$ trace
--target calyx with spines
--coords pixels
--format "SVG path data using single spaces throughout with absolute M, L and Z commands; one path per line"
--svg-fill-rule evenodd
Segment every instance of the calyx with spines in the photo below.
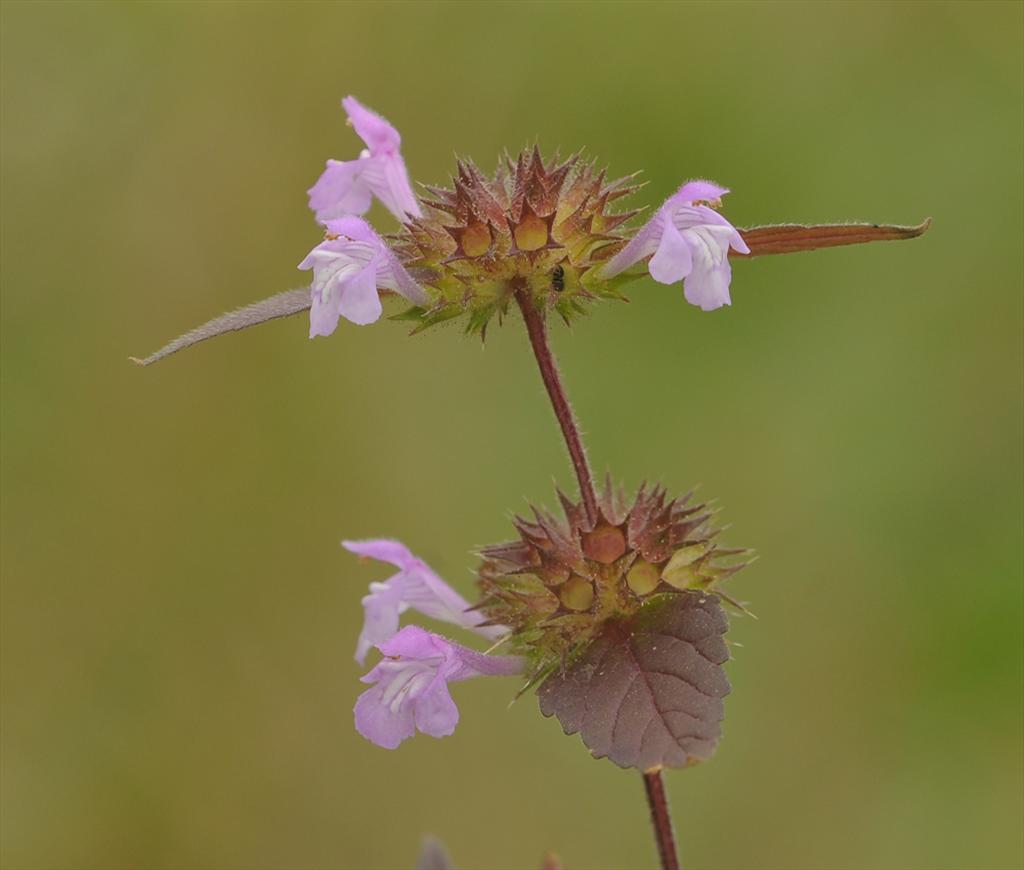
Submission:
M 507 157 L 492 177 L 485 177 L 473 163 L 460 160 L 451 188 L 427 187 L 430 197 L 422 201 L 427 213 L 410 221 L 390 241 L 408 269 L 434 298 L 431 304 L 396 315 L 396 319 L 418 321 L 414 332 L 467 314 L 466 332 L 484 334 L 492 318 L 505 316 L 515 291 L 528 287 L 538 308 L 555 312 L 567 322 L 586 311 L 586 303 L 599 298 L 623 298 L 616 288 L 639 275 L 625 275 L 602 281 L 596 268 L 623 247 L 628 237 L 619 230 L 638 210 L 615 212 L 610 204 L 638 190 L 633 176 L 609 182 L 593 161 L 584 161 L 579 154 L 546 163 L 536 147 L 513 158 Z
M 723 549 L 714 542 L 719 530 L 710 526 L 714 511 L 703 503 L 691 503 L 689 495 L 669 499 L 663 486 L 641 487 L 630 507 L 624 507 L 624 496 L 608 482 L 597 500 L 597 517 L 589 520 L 583 506 L 558 493 L 565 519 L 534 508 L 533 519 L 514 518 L 520 540 L 484 547 L 477 582 L 483 598 L 476 608 L 495 624 L 511 626 L 510 650 L 529 657 L 529 683 L 535 683 L 556 669 L 567 667 L 610 622 L 628 619 L 654 598 L 695 591 L 721 595 L 716 584 L 748 564 L 749 549 Z

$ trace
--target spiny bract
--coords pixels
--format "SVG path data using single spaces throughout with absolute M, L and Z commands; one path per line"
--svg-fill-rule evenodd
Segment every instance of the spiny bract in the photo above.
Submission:
M 631 507 L 624 508 L 622 492 L 615 492 L 609 483 L 598 500 L 597 518 L 589 520 L 583 507 L 558 492 L 565 514 L 564 521 L 534 507 L 534 521 L 516 517 L 514 523 L 521 540 L 484 547 L 477 581 L 484 598 L 477 607 L 494 623 L 511 626 L 510 650 L 530 657 L 530 682 L 539 680 L 557 666 L 566 664 L 586 646 L 609 620 L 632 617 L 651 597 L 691 590 L 715 591 L 716 583 L 748 564 L 749 549 L 722 549 L 713 542 L 720 531 L 709 524 L 714 512 L 704 503 L 689 504 L 690 494 L 668 500 L 664 487 L 641 487 Z
M 430 305 L 410 309 L 396 317 L 420 322 L 415 331 L 468 313 L 467 332 L 484 334 L 492 317 L 504 315 L 516 290 L 529 289 L 538 308 L 557 312 L 566 322 L 585 311 L 585 302 L 601 297 L 622 298 L 616 288 L 638 276 L 624 275 L 601 281 L 597 268 L 622 248 L 628 238 L 617 230 L 639 211 L 610 212 L 609 204 L 639 189 L 632 176 L 606 183 L 605 172 L 576 154 L 562 162 L 544 162 L 538 148 L 520 153 L 514 161 L 507 156 L 492 178 L 486 178 L 473 163 L 460 160 L 452 189 L 426 187 L 433 198 L 422 200 L 428 214 L 411 220 L 390 240 L 411 273 L 435 297 Z

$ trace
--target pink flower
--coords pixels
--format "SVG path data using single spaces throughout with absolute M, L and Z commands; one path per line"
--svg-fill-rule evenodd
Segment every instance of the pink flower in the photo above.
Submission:
M 503 626 L 480 626 L 484 619 L 480 614 L 468 610 L 468 602 L 403 545 L 396 541 L 380 539 L 361 541 L 344 541 L 343 546 L 351 552 L 391 564 L 400 569 L 386 581 L 370 583 L 370 593 L 362 599 L 364 610 L 364 624 L 357 642 L 355 658 L 362 665 L 371 646 L 380 646 L 398 633 L 400 615 L 410 608 L 426 616 L 467 628 L 491 640 L 496 639 L 508 631 Z
M 448 683 L 488 675 L 496 676 L 523 673 L 525 660 L 518 656 L 489 656 L 469 649 L 411 624 L 377 647 L 385 658 L 361 680 L 374 685 L 358 697 L 354 708 L 355 726 L 364 737 L 381 747 L 393 749 L 417 731 L 439 738 L 450 735 L 459 721 L 459 713 L 448 688 Z
M 602 277 L 610 278 L 649 256 L 648 270 L 656 281 L 666 284 L 684 281 L 684 295 L 687 301 L 707 312 L 731 303 L 729 289 L 731 270 L 728 257 L 729 247 L 745 255 L 749 249 L 738 231 L 721 215 L 702 201 L 720 205 L 720 199 L 728 190 L 707 181 L 691 181 L 682 186 L 637 233 L 633 239 L 603 267 Z
M 326 169 L 309 191 L 309 205 L 321 222 L 348 215 L 362 215 L 368 210 L 374 195 L 401 221 L 421 215 L 421 210 L 410 185 L 408 173 L 399 149 L 401 140 L 397 130 L 381 117 L 363 106 L 352 96 L 341 100 L 350 123 L 367 146 L 356 160 L 348 161 L 328 160 Z
M 367 223 L 356 216 L 327 221 L 327 232 L 332 236 L 315 247 L 299 265 L 298 269 L 314 271 L 311 287 L 310 337 L 330 335 L 335 329 L 340 316 L 361 326 L 378 320 L 382 312 L 378 289 L 391 289 L 418 306 L 430 300 L 424 289 L 411 278 L 397 258 Z

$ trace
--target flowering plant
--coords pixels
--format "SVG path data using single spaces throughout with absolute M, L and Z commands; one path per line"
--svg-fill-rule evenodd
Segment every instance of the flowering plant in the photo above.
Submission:
M 325 234 L 298 266 L 313 273 L 311 283 L 213 319 L 138 362 L 144 366 L 214 336 L 308 310 L 310 338 L 334 334 L 341 320 L 365 326 L 382 318 L 386 296 L 405 302 L 390 318 L 411 323 L 414 334 L 444 322 L 462 320 L 466 332 L 485 338 L 490 325 L 519 311 L 579 483 L 578 499 L 559 492 L 562 517 L 538 509 L 514 520 L 517 539 L 482 548 L 475 603 L 470 603 L 397 540 L 343 541 L 355 555 L 393 565 L 397 573 L 370 586 L 355 655 L 361 665 L 375 648 L 382 656 L 366 675 L 354 712 L 357 731 L 381 748 L 394 749 L 418 731 L 438 738 L 452 734 L 460 718 L 449 684 L 483 676 L 520 676 L 520 694 L 536 687 L 543 715 L 557 717 L 567 734 L 578 733 L 592 754 L 643 774 L 663 868 L 679 866 L 661 779 L 662 769 L 684 767 L 710 758 L 719 740 L 728 684 L 725 606 L 744 609 L 720 584 L 750 562 L 750 550 L 720 546 L 713 510 L 687 496 L 671 497 L 661 485 L 644 486 L 630 499 L 609 480 L 598 489 L 546 334 L 552 314 L 569 324 L 602 299 L 623 299 L 623 288 L 648 274 L 659 284 L 682 284 L 684 300 L 706 312 L 731 304 L 731 260 L 920 235 L 929 227 L 868 224 L 778 225 L 737 229 L 720 211 L 727 189 L 708 180 L 687 180 L 643 224 L 634 223 L 638 210 L 619 210 L 619 202 L 639 189 L 632 176 L 614 181 L 579 155 L 545 161 L 537 148 L 503 158 L 489 177 L 468 161 L 460 162 L 450 188 L 426 186 L 420 198 L 412 190 L 396 128 L 350 96 L 342 104 L 366 147 L 354 161 L 331 161 L 309 192 L 309 204 Z M 488 644 L 479 651 L 400 619 L 408 610 L 455 626 Z M 400 223 L 399 231 L 382 236 L 362 218 L 376 197 Z

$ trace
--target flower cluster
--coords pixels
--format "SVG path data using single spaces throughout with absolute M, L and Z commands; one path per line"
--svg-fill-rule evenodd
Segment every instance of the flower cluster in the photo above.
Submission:
M 613 620 L 629 620 L 651 599 L 695 591 L 710 591 L 739 607 L 717 585 L 749 563 L 750 550 L 716 546 L 717 529 L 712 526 L 714 511 L 705 503 L 691 503 L 691 494 L 671 499 L 662 486 L 642 486 L 628 508 L 622 493 L 615 493 L 609 482 L 598 498 L 596 516 L 589 517 L 584 507 L 559 492 L 564 519 L 534 508 L 532 519 L 516 517 L 514 523 L 520 539 L 482 548 L 478 585 L 483 598 L 479 610 L 490 619 L 510 626 L 509 647 L 529 658 L 528 679 L 535 683 L 557 667 L 565 667 Z
M 567 733 L 579 732 L 592 753 L 629 767 L 683 766 L 710 756 L 721 733 L 722 697 L 730 690 L 721 667 L 728 657 L 723 637 L 727 622 L 718 601 L 733 602 L 716 584 L 745 565 L 748 551 L 718 548 L 706 506 L 668 498 L 662 487 L 642 488 L 629 508 L 610 487 L 581 505 L 561 496 L 565 520 L 537 510 L 533 520 L 515 519 L 520 541 L 484 548 L 478 583 L 482 599 L 473 607 L 400 543 L 383 540 L 344 543 L 349 551 L 394 565 L 398 571 L 363 598 L 365 620 L 355 654 L 361 664 L 374 646 L 384 658 L 362 679 L 370 685 L 354 706 L 357 730 L 378 745 L 393 749 L 417 730 L 438 737 L 452 733 L 459 716 L 447 685 L 476 676 L 523 674 L 529 686 L 540 684 L 541 712 L 558 717 Z M 490 177 L 462 161 L 450 188 L 429 187 L 422 201 L 411 190 L 396 128 L 349 96 L 342 103 L 367 148 L 356 161 L 331 161 L 310 192 L 310 206 L 325 229 L 325 238 L 299 265 L 314 274 L 310 290 L 310 336 L 329 335 L 341 317 L 359 325 L 375 322 L 382 316 L 381 293 L 397 294 L 412 305 L 397 318 L 415 321 L 417 330 L 467 314 L 467 331 L 481 333 L 516 300 L 525 318 L 556 314 L 568 321 L 594 299 L 620 297 L 620 286 L 646 273 L 661 284 L 682 284 L 685 300 L 707 312 L 730 304 L 731 254 L 771 253 L 919 234 L 923 228 L 781 226 L 741 232 L 718 212 L 727 189 L 707 180 L 688 180 L 640 227 L 629 227 L 637 211 L 615 211 L 614 204 L 637 189 L 630 178 L 613 181 L 577 155 L 546 163 L 536 148 L 504 161 Z M 407 609 L 470 631 L 516 654 L 480 653 L 412 624 L 400 629 L 400 617 Z M 398 232 L 384 239 L 362 218 L 375 196 L 402 224 Z
M 542 709 L 563 718 L 555 700 L 565 692 L 558 679 L 579 679 L 576 666 L 588 649 L 605 642 L 625 625 L 630 638 L 640 636 L 643 613 L 667 604 L 677 615 L 695 606 L 692 595 L 713 621 L 693 635 L 688 628 L 675 638 L 681 654 L 692 653 L 692 643 L 719 637 L 726 623 L 715 623 L 718 597 L 737 605 L 717 585 L 748 563 L 749 550 L 720 548 L 714 541 L 718 531 L 710 526 L 713 513 L 704 503 L 691 504 L 688 496 L 672 500 L 661 487 L 642 488 L 629 508 L 609 484 L 599 498 L 595 516 L 559 492 L 565 519 L 535 509 L 533 519 L 515 518 L 520 540 L 482 548 L 478 584 L 482 599 L 473 607 L 402 544 L 387 539 L 342 543 L 350 552 L 391 564 L 399 570 L 386 581 L 372 583 L 363 600 L 364 623 L 354 654 L 361 665 L 373 646 L 385 657 L 362 680 L 374 685 L 358 698 L 355 708 L 356 730 L 378 745 L 391 749 L 418 730 L 436 737 L 452 734 L 459 716 L 446 684 L 476 676 L 523 674 L 529 687 L 552 677 L 542 688 Z M 411 624 L 399 629 L 401 615 L 409 610 L 471 631 L 516 653 L 498 656 L 477 652 Z M 671 757 L 684 764 L 709 754 L 718 738 L 717 708 L 709 712 L 678 697 L 678 688 L 653 687 L 693 719 L 704 718 L 699 743 Z M 728 685 L 717 671 L 702 678 L 723 694 Z M 634 761 L 615 746 L 602 753 L 627 766 Z M 606 692 L 593 688 L 587 690 L 594 708 Z M 680 739 L 673 738 L 673 752 L 680 752 Z M 691 682 L 699 677 L 691 673 L 679 678 Z M 641 720 L 646 711 L 631 714 Z
M 343 541 L 343 546 L 355 554 L 391 564 L 399 570 L 386 581 L 371 583 L 369 594 L 363 598 L 364 625 L 356 646 L 355 659 L 362 665 L 371 647 L 376 647 L 384 657 L 362 680 L 373 685 L 356 700 L 355 722 L 358 732 L 378 745 L 392 750 L 417 730 L 435 737 L 451 735 L 460 716 L 448 689 L 448 683 L 486 675 L 497 676 L 522 674 L 525 662 L 520 656 L 486 655 L 411 624 L 399 630 L 400 615 L 408 610 L 468 629 L 492 641 L 509 632 L 504 626 L 484 624 L 484 617 L 470 609 L 469 604 L 422 561 L 396 540 Z
M 663 285 L 682 282 L 686 300 L 707 312 L 730 304 L 731 256 L 749 257 L 920 236 L 930 223 L 913 226 L 844 223 L 814 225 L 784 224 L 738 229 L 717 211 L 727 189 L 707 180 L 687 181 L 641 226 L 631 224 L 639 210 L 616 211 L 618 203 L 638 189 L 633 176 L 609 181 L 595 163 L 577 155 L 545 162 L 537 148 L 503 159 L 491 177 L 466 160 L 459 163 L 450 188 L 424 186 L 425 198 L 414 193 L 401 151 L 401 136 L 391 124 L 350 96 L 341 101 L 351 124 L 366 146 L 356 160 L 331 161 L 309 192 L 309 205 L 324 230 L 324 239 L 298 265 L 313 274 L 309 287 L 281 293 L 217 317 L 182 335 L 147 357 L 130 359 L 146 366 L 203 340 L 309 310 L 311 337 L 330 335 L 341 318 L 362 326 L 378 321 L 383 313 L 382 295 L 400 296 L 410 305 L 391 318 L 413 322 L 414 332 L 462 317 L 467 332 L 484 335 L 490 322 L 503 319 L 513 301 L 527 298 L 542 316 L 552 312 L 567 322 L 584 313 L 595 299 L 622 299 L 622 286 L 647 274 Z M 362 217 L 377 198 L 401 224 L 396 232 L 382 237 Z
M 395 292 L 413 305 L 400 317 L 416 321 L 418 330 L 468 313 L 467 330 L 483 333 L 493 316 L 503 316 L 515 291 L 527 288 L 540 308 L 553 310 L 567 320 L 583 312 L 586 301 L 619 295 L 618 287 L 641 274 L 631 268 L 647 260 L 650 275 L 663 284 L 684 282 L 685 299 L 707 311 L 730 304 L 728 252 L 750 253 L 739 232 L 715 210 L 727 190 L 707 181 L 686 182 L 640 229 L 624 228 L 637 211 L 613 212 L 609 205 L 636 190 L 630 178 L 607 183 L 603 173 L 576 155 L 563 162 L 545 163 L 537 149 L 507 160 L 490 179 L 469 163 L 460 163 L 452 189 L 428 188 L 431 197 L 420 202 L 412 191 L 400 149 L 401 139 L 395 127 L 351 97 L 342 101 L 350 122 L 367 146 L 357 160 L 331 161 L 309 192 L 309 205 L 325 228 L 327 237 L 299 266 L 313 271 L 310 337 L 333 333 L 339 317 L 363 326 L 381 317 L 380 292 Z M 403 225 L 387 243 L 361 220 L 375 196 Z
M 343 543 L 353 554 L 391 564 L 398 570 L 385 581 L 371 583 L 355 655 L 361 665 L 374 647 L 383 657 L 362 679 L 370 685 L 354 705 L 357 730 L 378 745 L 393 749 L 417 731 L 439 737 L 451 734 L 460 718 L 448 685 L 479 676 L 522 675 L 538 689 L 543 714 L 557 716 L 566 733 L 578 733 L 594 755 L 643 770 L 689 765 L 710 755 L 721 733 L 722 700 L 730 688 L 722 667 L 728 658 L 722 600 L 736 605 L 717 584 L 744 565 L 747 551 L 719 548 L 706 506 L 668 497 L 662 487 L 642 488 L 630 506 L 609 486 L 598 495 L 545 335 L 549 313 L 569 322 L 597 298 L 620 298 L 623 285 L 648 273 L 659 284 L 682 284 L 685 300 L 706 312 L 730 305 L 731 258 L 920 236 L 928 228 L 871 224 L 781 225 L 738 230 L 718 210 L 727 189 L 707 180 L 688 180 L 641 226 L 631 224 L 638 210 L 617 211 L 620 201 L 637 190 L 632 177 L 614 180 L 578 154 L 545 162 L 537 148 L 504 158 L 489 177 L 470 162 L 460 162 L 450 188 L 428 186 L 420 199 L 411 186 L 397 129 L 350 96 L 341 103 L 366 147 L 355 160 L 331 161 L 309 192 L 309 204 L 325 235 L 298 267 L 313 274 L 309 287 L 285 292 L 213 319 L 137 362 L 146 365 L 214 336 L 309 310 L 310 337 L 331 335 L 341 318 L 362 326 L 383 316 L 382 295 L 399 296 L 410 306 L 393 317 L 415 323 L 415 331 L 464 316 L 467 331 L 481 334 L 516 301 L 580 482 L 581 504 L 562 496 L 564 520 L 536 510 L 532 520 L 515 518 L 519 540 L 484 548 L 478 578 L 481 601 L 472 606 L 403 545 L 386 539 Z M 400 619 L 408 611 L 457 626 L 491 643 L 483 653 Z M 399 222 L 398 231 L 383 237 L 363 218 L 376 198 Z M 512 655 L 490 654 L 500 646 Z

